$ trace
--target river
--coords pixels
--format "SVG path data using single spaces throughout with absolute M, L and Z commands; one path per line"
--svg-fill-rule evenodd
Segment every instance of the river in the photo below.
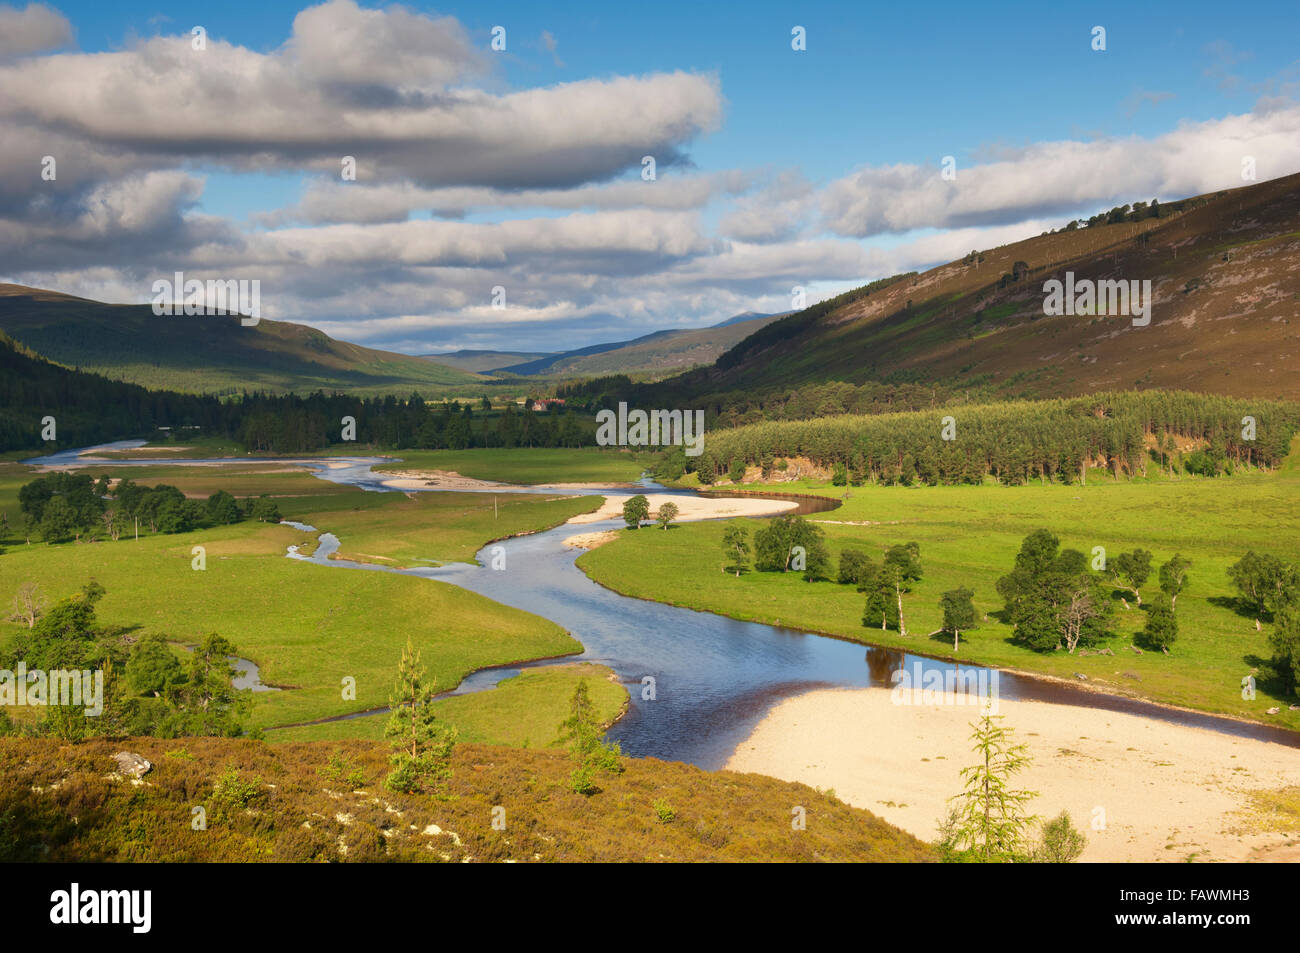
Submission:
M 552 529 L 491 544 L 478 553 L 478 565 L 460 564 L 404 570 L 330 559 L 340 543 L 324 526 L 317 550 L 310 558 L 291 552 L 289 557 L 332 566 L 341 571 L 384 571 L 437 579 L 555 621 L 582 643 L 585 651 L 568 659 L 595 662 L 611 668 L 630 690 L 630 711 L 607 733 L 628 755 L 683 761 L 713 770 L 721 766 L 776 702 L 814 688 L 888 686 L 895 670 L 954 672 L 953 663 L 899 651 L 627 597 L 596 584 L 574 565 L 580 551 L 562 545 L 567 536 L 621 527 L 621 519 Z M 1186 711 L 1000 671 L 996 675 L 999 696 L 1126 712 L 1156 719 L 1300 747 L 1300 735 L 1278 728 Z M 295 458 L 321 478 L 375 492 L 392 492 L 370 468 L 393 457 Z M 214 464 L 232 460 L 121 459 L 91 461 L 72 450 L 26 463 L 82 467 Z M 492 491 L 620 496 L 666 490 L 648 479 L 638 486 L 556 490 L 543 487 L 507 488 Z M 487 689 L 526 666 L 506 665 L 473 673 L 456 690 L 456 694 Z M 505 570 L 490 569 L 494 546 L 504 549 Z M 802 502 L 803 511 L 834 508 L 836 500 Z M 232 462 L 286 463 L 283 458 L 247 458 Z M 980 666 L 961 666 L 964 672 L 991 674 Z M 109 447 L 140 446 L 140 441 L 123 441 Z M 449 492 L 432 487 L 422 492 Z

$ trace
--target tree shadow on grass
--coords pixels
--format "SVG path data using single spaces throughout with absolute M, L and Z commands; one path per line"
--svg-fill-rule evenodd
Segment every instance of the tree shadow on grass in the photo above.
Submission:
M 1286 698 L 1295 697 L 1295 693 L 1289 690 L 1288 680 L 1279 671 L 1273 659 L 1262 657 L 1254 653 L 1248 653 L 1242 656 L 1242 662 L 1254 669 L 1255 687 L 1257 691 L 1270 695 L 1276 698 Z M 1241 677 L 1251 674 L 1250 672 L 1243 672 Z
M 1109 596 L 1111 603 L 1120 611 L 1126 611 L 1121 607 L 1126 606 L 1128 611 L 1137 610 L 1145 611 L 1149 606 L 1149 602 L 1138 603 L 1131 590 L 1119 588 L 1112 588 Z
M 1207 601 L 1214 606 L 1228 610 L 1239 616 L 1253 620 L 1257 619 L 1262 623 L 1273 622 L 1272 613 L 1258 611 L 1258 607 L 1239 597 L 1225 596 L 1211 596 Z
M 951 631 L 940 629 L 928 634 L 927 638 L 929 641 L 941 644 L 949 651 L 953 651 L 953 636 Z M 977 630 L 979 626 L 973 625 L 968 628 L 960 630 L 959 643 L 965 643 L 968 637 L 968 633 Z

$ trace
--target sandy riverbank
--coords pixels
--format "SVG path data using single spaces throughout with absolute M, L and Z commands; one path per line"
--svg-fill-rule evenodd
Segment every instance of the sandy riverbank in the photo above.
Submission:
M 791 501 L 759 499 L 726 499 L 651 493 L 647 495 L 652 520 L 660 505 L 670 501 L 677 505 L 679 512 L 675 519 L 679 522 L 735 516 L 758 517 L 774 515 L 795 508 L 798 503 Z M 573 516 L 566 524 L 585 524 L 621 518 L 625 497 L 607 497 L 595 512 Z M 580 533 L 563 540 L 565 546 L 583 549 L 593 549 L 618 537 L 620 530 Z M 651 523 L 642 528 L 647 532 L 655 525 Z
M 527 489 L 519 485 L 466 477 L 454 471 L 428 470 L 386 470 L 375 472 L 382 477 L 383 486 L 395 489 L 416 490 L 435 488 L 446 490 L 474 491 L 509 490 Z M 535 488 L 546 490 L 589 489 L 611 486 L 622 486 L 622 484 L 588 483 L 557 483 L 541 485 Z
M 610 530 L 574 535 L 563 540 L 563 545 L 567 547 L 587 550 L 595 548 L 617 538 L 619 532 Z
M 672 502 L 678 507 L 677 521 L 681 522 L 708 519 L 732 517 L 758 517 L 774 515 L 794 509 L 798 505 L 795 501 L 754 498 L 715 498 L 655 493 L 647 493 L 652 520 L 661 503 Z M 625 497 L 606 497 L 601 507 L 594 512 L 573 517 L 568 522 L 572 524 L 592 523 L 604 520 L 621 518 Z
M 1033 758 L 1032 766 L 1016 778 L 1016 786 L 1040 792 L 1029 809 L 1046 820 L 1068 809 L 1075 824 L 1089 836 L 1084 861 L 1184 861 L 1300 860 L 1300 833 L 1288 833 L 1251 810 L 1248 792 L 1300 784 L 1300 749 L 1118 713 L 1078 707 L 1000 699 L 1000 713 Z M 971 706 L 910 706 L 894 704 L 887 688 L 814 691 L 779 703 L 737 749 L 725 767 L 830 788 L 844 801 L 869 810 L 923 839 L 933 839 L 950 797 L 961 789 L 960 769 L 974 762 L 969 735 L 979 710 Z M 1105 811 L 1105 830 L 1090 829 L 1097 808 Z

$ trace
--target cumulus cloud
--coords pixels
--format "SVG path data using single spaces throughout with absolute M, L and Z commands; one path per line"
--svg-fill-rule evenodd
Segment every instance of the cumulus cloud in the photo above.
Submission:
M 1037 143 L 998 161 L 957 170 L 956 181 L 943 181 L 938 166 L 897 165 L 862 169 L 829 185 L 820 199 L 824 225 L 838 234 L 859 237 L 917 229 L 999 225 L 1045 215 L 1070 213 L 1083 207 L 1139 198 L 1184 196 L 1243 184 L 1240 177 L 1242 157 L 1255 156 L 1261 179 L 1284 175 L 1300 168 L 1300 107 L 1290 106 L 1183 125 L 1168 133 L 1151 139 L 1137 138 Z
M 786 170 L 777 175 L 775 179 L 755 194 L 746 196 L 736 201 L 719 223 L 722 233 L 739 241 L 768 242 L 789 239 L 806 227 L 815 196 L 814 187 L 797 172 Z
M 337 88 L 440 89 L 469 76 L 487 72 L 487 57 L 471 40 L 459 22 L 450 17 L 435 19 L 395 6 L 384 10 L 362 9 L 350 0 L 338 0 L 301 11 L 294 19 L 293 34 L 284 49 L 284 59 L 292 63 L 298 76 L 307 82 Z
M 29 127 L 37 137 L 52 130 L 100 149 L 132 154 L 147 162 L 162 157 L 262 170 L 316 168 L 338 174 L 342 155 L 356 156 L 359 180 L 405 178 L 424 185 L 474 184 L 510 188 L 570 186 L 612 177 L 651 153 L 662 167 L 682 162 L 686 143 L 719 123 L 722 103 L 715 78 L 682 72 L 588 80 L 500 94 L 455 83 L 483 70 L 482 55 L 455 21 L 409 13 L 401 8 L 361 11 L 352 0 L 334 0 L 298 14 L 288 43 L 266 54 L 209 37 L 203 50 L 194 49 L 189 36 L 150 38 L 121 53 L 72 53 L 24 59 L 0 65 L 0 121 Z
M 711 243 L 691 214 L 631 210 L 620 212 L 579 213 L 557 218 L 520 219 L 491 224 L 420 220 L 378 225 L 337 225 L 279 230 L 249 237 L 249 250 L 256 260 L 268 264 L 290 264 L 312 268 L 365 267 L 393 264 L 408 267 L 466 267 L 501 270 L 519 267 L 544 267 L 551 273 L 579 273 L 593 270 L 609 275 L 651 270 L 671 261 L 707 252 Z
M 175 170 L 145 172 L 95 184 L 62 201 L 38 191 L 21 218 L 0 218 L 0 258 L 12 271 L 43 270 L 57 262 L 61 268 L 78 264 L 90 267 L 114 264 L 135 271 L 157 255 L 174 260 L 208 244 L 241 244 L 237 230 L 225 220 L 191 212 L 203 192 L 202 178 Z
M 509 209 L 606 210 L 639 208 L 669 210 L 698 210 L 715 199 L 739 194 L 750 188 L 756 177 L 750 173 L 737 170 L 717 173 L 661 176 L 651 183 L 642 180 L 616 181 L 565 189 L 525 189 L 511 190 L 486 187 L 425 188 L 410 182 L 368 184 L 320 179 L 312 179 L 299 202 L 291 207 L 256 216 L 258 222 L 271 228 L 293 223 L 314 224 L 405 221 L 412 213 L 429 212 L 443 218 L 462 218 L 472 211 L 488 209 Z
M 7 5 L 0 5 L 0 59 L 37 53 L 70 45 L 73 40 L 73 30 L 68 20 L 58 11 L 39 3 L 30 3 L 23 9 Z

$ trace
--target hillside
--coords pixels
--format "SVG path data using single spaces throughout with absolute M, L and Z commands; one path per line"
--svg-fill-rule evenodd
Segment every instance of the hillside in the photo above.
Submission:
M 467 349 L 450 352 L 420 355 L 425 360 L 470 373 L 483 373 L 504 366 L 557 356 L 552 352 L 516 352 Z
M 341 390 L 362 394 L 425 392 L 478 382 L 476 375 L 435 364 L 418 357 L 381 351 L 335 340 L 309 326 L 263 319 L 257 326 L 244 327 L 237 316 L 156 317 L 149 305 L 111 305 L 50 291 L 0 283 L 0 329 L 29 348 L 58 363 L 95 372 L 116 380 L 191 393 L 232 393 L 247 390 L 286 391 Z
M 1160 216 L 1058 231 L 976 254 L 868 291 L 852 292 L 776 321 L 724 354 L 713 367 L 688 373 L 669 383 L 676 395 L 750 394 L 827 381 L 922 381 L 957 389 L 979 388 L 991 396 L 1072 396 L 1102 390 L 1141 388 L 1187 389 L 1237 396 L 1300 398 L 1300 266 L 1300 174 L 1291 176 L 1165 206 Z M 1044 282 L 1064 279 L 1068 270 L 1079 280 L 1151 280 L 1154 299 L 1150 325 L 1138 328 L 1125 316 L 1044 316 Z
M 747 312 L 707 328 L 695 329 L 674 329 L 655 332 L 627 341 L 596 345 L 498 368 L 502 373 L 572 377 L 592 377 L 616 374 L 671 373 L 711 363 L 732 346 L 777 319 L 780 315 L 760 315 Z
M 927 845 L 872 815 L 804 785 L 751 774 L 713 773 L 680 763 L 623 758 L 624 773 L 599 776 L 599 792 L 584 798 L 567 786 L 573 763 L 563 752 L 458 744 L 447 798 L 392 793 L 381 784 L 389 769 L 387 745 L 361 741 L 282 743 L 216 738 L 98 740 L 68 747 L 56 739 L 0 739 L 0 860 L 175 862 L 258 861 L 769 861 L 926 861 L 934 859 Z M 154 766 L 137 782 L 118 775 L 112 754 L 124 751 L 142 755 Z M 200 836 L 191 829 L 193 806 L 205 809 L 206 830 Z M 791 829 L 794 808 L 806 811 L 806 830 Z M 504 808 L 505 830 L 492 829 L 495 808 Z
M 12 450 L 80 446 L 127 437 L 150 435 L 155 427 L 202 423 L 212 424 L 221 418 L 216 399 L 153 390 L 53 364 L 0 331 L 0 452 Z M 56 418 L 58 440 L 47 442 L 42 439 L 42 421 L 48 414 Z

